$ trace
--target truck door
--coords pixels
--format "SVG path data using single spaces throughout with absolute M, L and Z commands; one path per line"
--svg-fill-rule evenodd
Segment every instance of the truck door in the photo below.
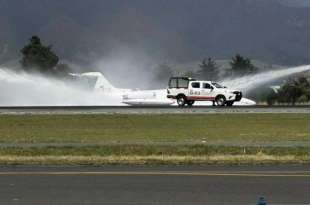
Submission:
M 214 94 L 215 96 L 214 92 L 215 94 L 213 86 L 209 83 L 202 83 L 202 87 L 201 92 L 202 96 L 206 99 L 212 100 L 213 97 L 215 97 Z
M 189 88 L 190 86 L 189 94 L 190 98 L 193 98 L 193 100 L 198 99 L 200 98 L 201 94 L 201 83 L 199 82 L 194 82 L 196 81 L 192 82 L 191 81 Z

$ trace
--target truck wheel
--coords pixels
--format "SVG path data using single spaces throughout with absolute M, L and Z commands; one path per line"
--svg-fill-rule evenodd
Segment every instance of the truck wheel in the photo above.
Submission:
M 191 106 L 196 102 L 192 100 L 188 100 L 190 101 L 187 101 L 187 105 L 190 106 Z
M 235 101 L 230 101 L 225 104 L 228 106 L 233 106 L 234 102 Z
M 186 97 L 182 95 L 180 96 L 178 96 L 177 99 L 177 103 L 179 107 L 184 107 L 186 103 Z
M 226 100 L 225 96 L 220 95 L 216 97 L 215 101 L 217 106 L 224 106 L 226 104 Z

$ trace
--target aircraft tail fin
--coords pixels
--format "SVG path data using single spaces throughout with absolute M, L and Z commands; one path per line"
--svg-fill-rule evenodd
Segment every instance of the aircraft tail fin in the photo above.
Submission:
M 90 72 L 88 73 L 83 73 L 79 76 L 84 77 L 85 77 L 89 79 L 93 80 L 94 84 L 93 86 L 94 90 L 99 90 L 99 89 L 103 91 L 108 92 L 115 90 L 117 90 L 105 77 L 102 73 L 98 72 Z

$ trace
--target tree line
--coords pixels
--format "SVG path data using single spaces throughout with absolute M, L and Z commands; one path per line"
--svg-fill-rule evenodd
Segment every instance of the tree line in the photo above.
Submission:
M 202 60 L 202 62 L 198 64 L 199 68 L 197 71 L 188 71 L 182 75 L 190 77 L 208 80 L 215 81 L 219 80 L 220 76 L 220 68 L 214 59 L 209 57 Z M 236 54 L 229 63 L 231 68 L 224 74 L 224 77 L 236 77 L 240 76 L 253 74 L 257 72 L 258 68 L 253 64 L 250 58 L 244 57 L 240 54 Z M 166 64 L 160 64 L 155 69 L 157 74 L 155 79 L 162 82 L 166 82 L 169 78 L 169 77 L 173 75 L 173 68 Z
M 226 77 L 233 77 L 253 74 L 257 72 L 257 67 L 255 67 L 249 58 L 244 57 L 239 54 L 236 54 L 231 60 L 229 64 L 230 64 L 230 69 L 228 75 L 226 72 Z M 195 76 L 198 76 L 204 79 L 215 81 L 219 79 L 219 76 L 220 72 L 219 67 L 216 63 L 212 58 L 205 58 L 199 66 L 200 68 L 197 73 L 194 73 Z
M 70 68 L 67 64 L 59 63 L 59 58 L 52 49 L 52 45 L 44 45 L 41 40 L 38 36 L 33 36 L 29 39 L 29 43 L 25 47 L 21 49 L 22 57 L 21 64 L 23 69 L 30 72 L 33 71 L 40 72 L 44 74 L 51 74 L 59 76 L 70 72 Z M 251 74 L 257 71 L 257 69 L 252 63 L 250 59 L 237 54 L 232 59 L 230 63 L 231 69 L 230 76 L 238 76 L 242 75 Z M 195 77 L 199 76 L 201 78 L 211 80 L 218 80 L 220 71 L 219 72 L 219 67 L 216 63 L 212 58 L 206 58 L 199 64 L 199 68 L 198 72 L 192 72 L 186 73 L 192 75 L 191 77 Z M 172 68 L 166 64 L 160 64 L 157 69 L 157 78 L 162 79 L 169 78 L 173 73 Z

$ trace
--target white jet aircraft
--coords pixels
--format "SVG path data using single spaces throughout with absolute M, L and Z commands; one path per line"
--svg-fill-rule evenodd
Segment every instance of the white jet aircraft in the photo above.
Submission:
M 93 89 L 95 93 L 96 92 L 103 92 L 104 94 L 108 94 L 119 95 L 122 100 L 118 103 L 122 105 L 139 106 L 178 106 L 175 100 L 167 98 L 167 89 L 153 90 L 147 90 L 127 89 L 117 88 L 112 85 L 105 77 L 102 73 L 98 72 L 88 72 L 90 73 L 74 74 L 70 74 L 79 80 L 83 82 L 84 86 L 86 85 L 89 89 Z M 256 105 L 256 103 L 250 99 L 242 98 L 242 100 L 234 104 L 240 106 L 247 106 Z M 201 106 L 213 106 L 212 102 L 208 101 L 201 101 L 194 104 Z

